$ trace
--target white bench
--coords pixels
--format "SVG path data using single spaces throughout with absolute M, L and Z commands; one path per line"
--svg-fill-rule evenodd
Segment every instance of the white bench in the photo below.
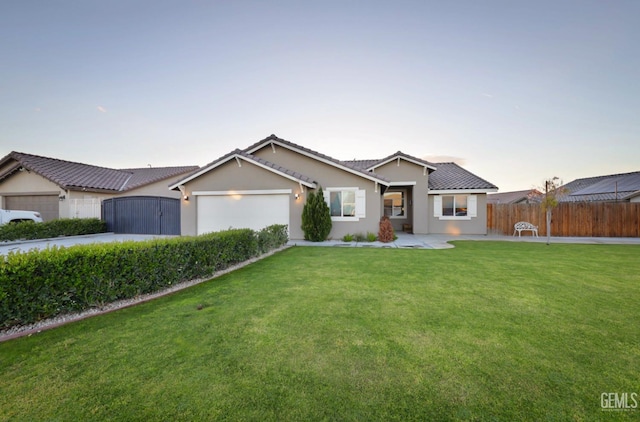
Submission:
M 521 237 L 521 232 L 524 231 L 531 231 L 537 238 L 538 236 L 538 227 L 528 222 L 520 221 L 522 222 L 517 222 L 514 226 L 514 231 L 513 235 L 515 236 L 516 232 L 518 232 L 518 236 Z

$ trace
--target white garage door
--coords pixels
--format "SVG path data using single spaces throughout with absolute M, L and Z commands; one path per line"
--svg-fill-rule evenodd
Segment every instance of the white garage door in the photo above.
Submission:
M 226 230 L 230 228 L 249 228 L 257 231 L 273 224 L 289 224 L 289 210 L 290 194 L 260 194 L 253 193 L 249 194 L 229 194 L 201 195 L 197 196 L 197 233 L 200 234 L 217 231 Z

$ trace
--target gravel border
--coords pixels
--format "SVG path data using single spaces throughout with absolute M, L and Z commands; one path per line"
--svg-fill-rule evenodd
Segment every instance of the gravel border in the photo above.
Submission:
M 215 273 L 209 277 L 192 280 L 180 283 L 158 292 L 138 296 L 133 298 L 116 301 L 97 308 L 92 308 L 81 312 L 62 315 L 36 322 L 31 324 L 15 326 L 5 330 L 0 330 L 0 342 L 25 336 L 30 336 L 40 332 L 94 316 L 100 315 L 136 305 L 142 303 L 161 297 L 216 278 L 233 271 L 258 261 L 292 246 L 286 245 L 259 256 L 229 267 Z

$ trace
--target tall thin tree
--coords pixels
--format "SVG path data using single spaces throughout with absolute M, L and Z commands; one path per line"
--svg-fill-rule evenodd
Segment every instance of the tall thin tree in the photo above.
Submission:
M 558 206 L 560 197 L 566 192 L 566 189 L 561 186 L 562 182 L 559 178 L 554 176 L 553 178 L 548 179 L 545 181 L 544 194 L 541 202 L 541 206 L 546 215 L 546 227 L 547 239 L 546 244 L 549 245 L 550 243 L 551 232 L 552 212 L 553 209 Z
M 332 228 L 332 224 L 330 210 L 324 198 L 322 187 L 319 187 L 318 192 L 309 191 L 302 213 L 302 228 L 305 240 L 309 240 L 317 242 L 326 240 Z

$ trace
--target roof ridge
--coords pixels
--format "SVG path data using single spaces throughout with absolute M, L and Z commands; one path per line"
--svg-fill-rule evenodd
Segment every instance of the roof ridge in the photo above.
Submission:
M 275 141 L 290 147 L 313 155 L 319 158 L 330 161 L 337 165 L 346 167 L 368 177 L 372 177 L 388 183 L 390 180 L 383 176 L 375 173 L 367 171 L 360 167 L 343 161 L 311 149 L 287 140 L 280 138 L 273 134 L 255 143 L 244 149 L 245 152 L 256 149 L 261 145 L 268 141 Z
M 51 157 L 44 156 L 33 154 L 20 152 L 16 151 L 13 151 L 8 155 L 17 154 L 25 156 L 42 159 L 50 160 L 64 163 L 75 164 L 85 166 L 98 168 L 110 170 L 125 171 L 125 170 L 108 167 L 101 166 L 90 164 L 67 160 Z
M 104 192 L 122 192 L 126 191 L 177 176 L 198 166 L 178 166 L 162 168 L 117 169 L 44 156 L 16 151 L 12 152 L 0 160 L 2 166 L 10 160 L 15 160 L 16 167 L 22 167 L 52 182 L 64 189 L 79 189 Z M 4 178 L 14 171 L 3 173 Z M 159 174 L 153 174 L 159 170 Z

